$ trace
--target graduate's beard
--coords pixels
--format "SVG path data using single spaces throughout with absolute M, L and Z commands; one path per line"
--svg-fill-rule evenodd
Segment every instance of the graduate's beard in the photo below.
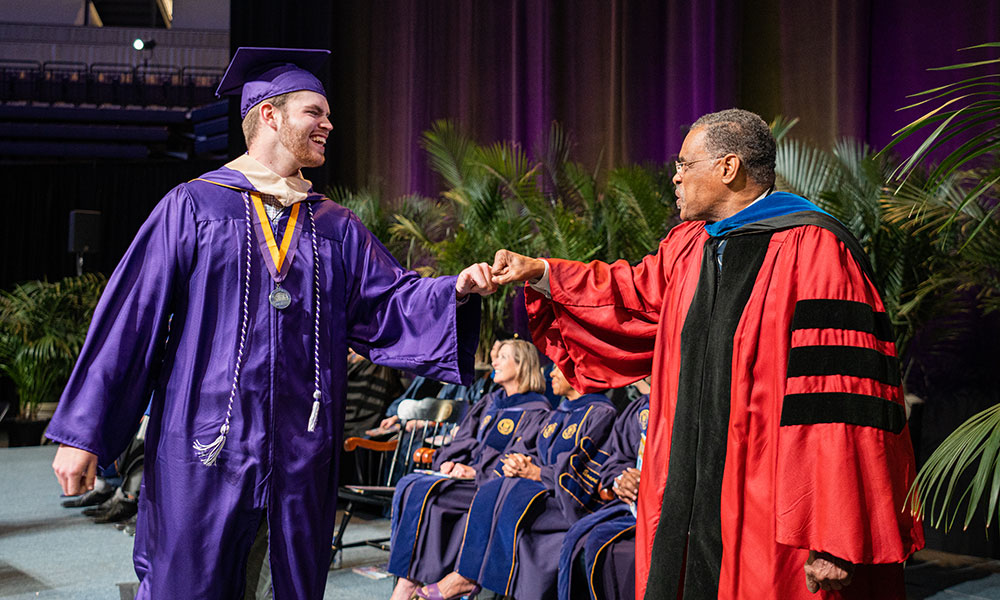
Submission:
M 312 148 L 310 139 L 311 129 L 307 131 L 303 128 L 297 128 L 287 123 L 287 120 L 283 127 L 279 128 L 278 133 L 280 142 L 294 157 L 301 167 L 317 167 L 323 165 L 325 161 L 325 155 L 321 152 L 317 152 Z

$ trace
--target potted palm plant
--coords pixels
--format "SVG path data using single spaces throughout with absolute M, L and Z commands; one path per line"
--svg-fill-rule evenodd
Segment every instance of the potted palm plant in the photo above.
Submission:
M 924 114 L 897 132 L 887 151 L 905 140 L 918 140 L 919 146 L 894 172 L 898 187 L 911 182 L 934 159 L 934 163 L 918 188 L 926 192 L 947 184 L 953 193 L 926 193 L 910 197 L 903 195 L 889 218 L 910 219 L 935 235 L 942 249 L 953 257 L 952 269 L 936 273 L 927 283 L 927 288 L 964 289 L 974 295 L 984 313 L 1000 309 L 1000 176 L 1000 58 L 995 57 L 1000 41 L 964 49 L 993 56 L 937 69 L 969 75 L 950 84 L 915 94 L 915 102 L 904 109 L 920 109 Z M 911 495 L 911 510 L 926 517 L 933 526 L 948 528 L 959 519 L 966 529 L 984 506 L 988 528 L 1000 506 L 1000 405 L 996 405 L 969 418 L 940 444 L 918 473 Z
M 16 411 L 13 417 L 8 416 L 5 420 L 11 445 L 39 442 L 47 420 L 39 417 L 39 407 L 47 402 L 55 402 L 67 380 L 83 343 L 95 306 L 105 284 L 105 278 L 99 274 L 85 274 L 56 282 L 31 281 L 18 285 L 11 291 L 0 292 L 0 373 L 11 381 L 16 392 Z
M 432 168 L 440 177 L 444 188 L 437 198 L 409 196 L 398 201 L 392 215 L 380 209 L 378 194 L 368 189 L 355 193 L 335 189 L 330 197 L 353 210 L 372 231 L 380 235 L 400 261 L 426 275 L 457 272 L 472 261 L 492 262 L 495 251 L 502 248 L 533 256 L 544 256 L 582 260 L 637 260 L 653 249 L 676 221 L 670 173 L 665 165 L 619 167 L 608 171 L 590 170 L 570 159 L 571 140 L 558 124 L 553 124 L 538 156 L 531 156 L 515 141 L 478 144 L 449 121 L 438 121 L 422 137 Z M 519 292 L 515 289 L 506 289 L 484 299 L 481 332 L 481 354 L 486 355 L 497 330 L 507 327 Z

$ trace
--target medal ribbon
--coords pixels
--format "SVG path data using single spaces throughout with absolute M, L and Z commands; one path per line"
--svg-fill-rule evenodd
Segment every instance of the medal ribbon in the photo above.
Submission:
M 284 231 L 280 245 L 276 241 L 272 228 L 259 193 L 250 192 L 255 210 L 254 217 L 259 240 L 259 248 L 272 278 L 276 284 L 281 282 L 286 277 L 295 254 L 297 245 L 296 241 L 301 232 L 301 222 L 298 218 L 300 209 L 300 203 L 293 204 Z

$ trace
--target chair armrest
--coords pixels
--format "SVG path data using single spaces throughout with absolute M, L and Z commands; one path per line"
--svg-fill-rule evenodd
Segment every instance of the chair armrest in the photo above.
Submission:
M 385 442 L 381 442 L 359 437 L 349 437 L 344 442 L 344 448 L 346 452 L 351 452 L 360 447 L 369 450 L 385 452 L 390 452 L 395 450 L 398 443 L 398 439 L 393 439 Z
M 611 501 L 617 498 L 617 496 L 611 489 L 607 488 L 602 488 L 599 492 L 600 499 L 606 502 Z

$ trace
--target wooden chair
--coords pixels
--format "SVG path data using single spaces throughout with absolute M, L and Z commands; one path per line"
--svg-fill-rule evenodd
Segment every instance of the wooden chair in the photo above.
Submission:
M 430 439 L 436 440 L 454 411 L 456 403 L 452 399 L 426 398 L 422 400 L 405 400 L 399 405 L 400 431 L 395 438 L 382 442 L 356 437 L 349 437 L 344 442 L 344 451 L 356 453 L 355 467 L 358 484 L 340 486 L 339 496 L 348 502 L 331 544 L 331 565 L 343 549 L 364 546 L 370 546 L 389 551 L 388 537 L 370 539 L 344 544 L 343 537 L 349 523 L 359 505 L 374 507 L 383 511 L 391 507 L 396 482 L 415 468 L 429 466 L 433 455 L 425 441 L 430 433 Z M 415 420 L 417 427 L 407 433 L 407 424 Z M 420 458 L 415 461 L 415 454 Z

